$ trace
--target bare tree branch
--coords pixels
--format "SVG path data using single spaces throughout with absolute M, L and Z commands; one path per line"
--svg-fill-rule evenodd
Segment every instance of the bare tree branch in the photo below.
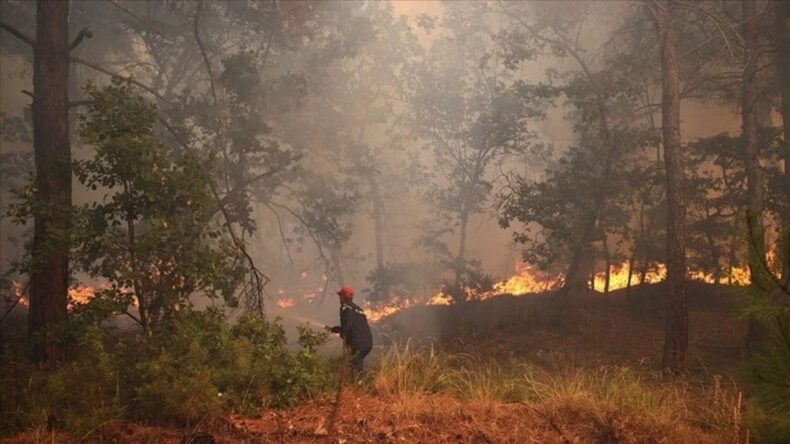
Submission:
M 26 35 L 12 26 L 4 22 L 0 21 L 0 28 L 8 32 L 29 45 L 33 48 L 36 48 L 37 46 L 34 40 L 30 37 Z
M 73 50 L 80 45 L 85 38 L 93 38 L 93 33 L 87 27 L 80 30 L 78 34 L 69 46 L 69 51 Z
M 262 304 L 259 299 L 265 292 L 265 285 L 272 281 L 268 276 L 263 273 L 256 265 L 254 260 L 245 248 L 243 241 L 240 240 L 233 229 L 233 222 L 225 206 L 225 204 L 216 187 L 213 180 L 209 179 L 208 182 L 212 195 L 219 208 L 220 212 L 223 216 L 223 224 L 231 238 L 235 248 L 244 256 L 250 269 L 250 275 L 252 290 L 255 294 L 257 302 L 255 308 L 262 315 Z M 160 117 L 156 118 L 176 140 L 181 145 L 186 149 L 191 151 L 194 148 L 189 145 L 167 121 Z
M 193 22 L 194 35 L 206 68 L 208 73 L 210 87 L 215 107 L 218 103 L 213 72 L 205 47 L 200 37 L 199 28 L 199 20 L 202 9 L 203 2 L 197 2 L 197 8 Z
M 145 18 L 140 16 L 127 8 L 126 8 L 114 0 L 107 0 L 107 2 L 134 18 L 140 22 L 144 25 L 152 32 L 156 34 L 172 44 L 173 40 L 168 37 L 155 26 L 151 22 Z
M 70 59 L 72 62 L 86 66 L 92 69 L 112 77 L 124 80 L 143 89 L 169 105 L 173 105 L 174 104 L 154 89 L 136 80 L 129 76 L 124 76 L 113 72 L 93 63 L 77 57 L 71 56 Z
M 16 299 L 10 306 L 3 314 L 0 318 L 0 325 L 25 295 L 30 285 L 30 279 L 26 284 L 21 290 L 18 295 Z
M 281 217 L 279 214 L 270 204 L 266 203 L 265 206 L 271 210 L 275 217 L 280 235 L 287 255 L 291 264 L 294 265 L 294 261 L 289 248 L 288 243 L 287 237 L 283 228 L 282 223 Z

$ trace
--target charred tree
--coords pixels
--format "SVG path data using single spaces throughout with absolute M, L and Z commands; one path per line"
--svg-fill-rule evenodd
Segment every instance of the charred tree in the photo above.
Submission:
M 666 176 L 667 216 L 667 272 L 666 327 L 662 366 L 668 374 L 675 375 L 684 372 L 688 339 L 688 314 L 685 278 L 686 274 L 685 211 L 683 157 L 679 125 L 679 93 L 680 85 L 678 63 L 678 56 L 673 25 L 672 3 L 667 0 L 662 1 L 652 1 L 647 4 L 655 22 L 659 42 L 662 76 L 662 135 Z
M 33 116 L 36 198 L 39 208 L 34 217 L 34 234 L 32 250 L 33 268 L 31 275 L 31 286 L 29 320 L 29 331 L 33 339 L 33 355 L 35 360 L 53 365 L 60 359 L 60 352 L 57 342 L 52 337 L 51 332 L 66 319 L 69 270 L 69 216 L 71 205 L 71 161 L 68 118 L 69 56 L 68 27 L 68 1 L 41 1 L 37 2 L 33 83 L 34 87 Z

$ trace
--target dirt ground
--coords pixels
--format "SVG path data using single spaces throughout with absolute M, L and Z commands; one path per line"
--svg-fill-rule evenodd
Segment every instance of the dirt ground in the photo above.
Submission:
M 327 422 L 333 408 L 333 399 L 319 399 L 292 409 L 264 412 L 260 417 L 247 419 L 231 418 L 226 423 L 214 425 L 207 429 L 192 432 L 133 424 L 110 424 L 85 442 L 118 443 L 184 443 L 197 444 L 220 443 L 315 443 L 330 442 L 342 444 L 357 443 L 568 443 L 712 443 L 721 442 L 715 436 L 675 424 L 648 423 L 638 418 L 613 411 L 603 414 L 572 406 L 553 408 L 524 404 L 465 403 L 452 398 L 438 395 L 425 397 L 390 399 L 363 394 L 359 391 L 349 390 L 342 395 L 342 408 L 337 418 L 336 429 L 330 438 Z M 2 443 L 65 442 L 67 437 L 31 432 Z

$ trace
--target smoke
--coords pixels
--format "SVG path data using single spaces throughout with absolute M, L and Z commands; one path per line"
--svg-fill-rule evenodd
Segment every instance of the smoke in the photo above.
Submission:
M 361 304 L 372 285 L 367 279 L 382 254 L 384 263 L 438 263 L 442 257 L 418 244 L 430 224 L 439 220 L 453 230 L 428 240 L 445 242 L 454 252 L 459 232 L 458 225 L 443 220 L 436 207 L 424 196 L 430 183 L 442 183 L 440 160 L 430 150 L 436 143 L 410 130 L 408 96 L 409 64 L 417 62 L 449 32 L 442 21 L 448 17 L 447 4 L 430 1 L 397 1 L 390 3 L 321 2 L 316 20 L 338 20 L 328 28 L 326 41 L 319 35 L 301 36 L 315 44 L 300 48 L 300 38 L 290 42 L 275 41 L 271 50 L 257 55 L 271 58 L 260 74 L 268 114 L 260 117 L 272 128 L 271 139 L 298 151 L 302 157 L 296 180 L 320 182 L 319 191 L 333 192 L 329 197 L 314 196 L 318 215 L 338 209 L 337 225 L 327 232 L 349 231 L 338 247 L 323 237 L 327 233 L 309 231 L 327 228 L 324 221 L 306 220 L 315 225 L 305 229 L 304 196 L 315 189 L 280 188 L 269 196 L 255 196 L 251 203 L 257 231 L 248 248 L 272 282 L 267 286 L 269 314 L 319 328 L 333 323 L 337 316 L 336 288 L 343 284 L 355 287 Z M 479 212 L 470 216 L 465 257 L 481 261 L 483 271 L 502 281 L 512 275 L 521 253 L 512 243 L 512 233 L 498 226 L 496 196 L 498 183 Z M 560 100 L 546 110 L 544 119 L 532 119 L 533 144 L 547 146 L 545 158 L 536 160 L 518 156 L 493 166 L 489 178 L 493 181 L 514 173 L 538 178 L 576 139 L 568 119 L 569 107 Z M 131 66 L 149 62 L 143 37 L 126 32 L 114 33 L 116 41 L 88 41 L 80 51 L 90 58 L 119 66 L 151 84 L 164 81 Z M 589 15 L 580 36 L 594 64 L 601 59 L 595 57 L 609 38 L 622 3 L 545 2 L 534 5 L 545 10 L 586 9 Z M 681 113 L 684 140 L 737 130 L 739 123 L 736 109 L 708 102 L 684 100 Z M 30 89 L 30 60 L 4 49 L 0 69 L 0 111 L 5 116 L 22 116 L 29 101 L 19 90 Z M 567 69 L 574 63 L 566 58 L 538 57 L 516 73 L 533 82 L 545 81 L 547 71 Z M 22 254 L 21 243 L 9 244 L 8 238 L 23 238 L 24 232 L 2 218 L 2 272 Z M 202 60 L 191 58 L 189 68 L 196 73 L 173 91 L 196 91 L 195 96 L 209 93 L 205 75 L 200 74 Z M 98 15 L 108 6 L 100 2 L 73 1 L 77 10 Z M 430 328 L 437 323 L 428 318 L 399 320 L 403 329 Z M 20 183 L 5 176 L 0 189 L 2 209 L 7 208 L 10 188 Z M 108 81 L 95 73 L 78 66 L 75 77 L 79 81 Z M 75 202 L 88 202 L 102 193 L 76 188 Z M 3 143 L 3 153 L 33 150 L 29 143 Z M 320 207 L 330 199 L 345 194 L 356 196 L 334 207 Z M 481 18 L 479 24 L 497 31 L 499 18 Z M 371 169 L 380 189 L 381 203 L 372 196 Z M 421 279 L 416 273 L 404 272 L 398 280 L 408 282 Z M 221 69 L 224 55 L 216 44 L 215 69 Z M 215 29 L 215 34 L 239 39 L 232 29 Z M 502 67 L 503 61 L 492 51 L 490 66 Z M 471 2 L 450 5 L 454 11 L 475 6 Z M 347 16 L 326 14 L 338 8 L 349 8 Z M 90 150 L 74 138 L 75 152 Z M 293 307 L 278 307 L 277 301 L 294 300 Z M 4 32 L 0 37 L 5 49 L 12 37 Z M 108 27 L 93 23 L 106 38 Z M 180 36 L 191 42 L 191 28 Z M 24 177 L 27 171 L 15 171 L 16 178 Z M 134 51 L 123 53 L 125 46 L 134 45 Z M 460 55 L 468 48 L 454 48 Z M 434 276 L 437 285 L 443 276 Z M 429 336 L 439 331 L 425 331 Z

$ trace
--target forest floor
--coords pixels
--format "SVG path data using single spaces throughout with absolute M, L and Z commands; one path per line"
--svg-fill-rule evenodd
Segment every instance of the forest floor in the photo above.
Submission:
M 737 290 L 691 282 L 689 289 L 690 329 L 687 379 L 665 383 L 656 375 L 663 341 L 662 292 L 660 284 L 601 294 L 579 295 L 572 311 L 557 311 L 549 295 L 512 297 L 506 296 L 454 306 L 414 307 L 398 313 L 377 325 L 384 355 L 389 344 L 414 341 L 444 354 L 483 357 L 494 362 L 527 362 L 536 369 L 529 389 L 545 395 L 513 401 L 504 396 L 488 396 L 499 388 L 486 385 L 515 381 L 492 376 L 459 378 L 473 388 L 431 391 L 404 388 L 412 376 L 413 368 L 398 374 L 373 368 L 367 380 L 343 389 L 334 432 L 327 431 L 336 400 L 334 392 L 294 408 L 266 411 L 253 418 L 232 418 L 204 429 L 206 434 L 128 423 L 109 424 L 93 435 L 92 440 L 117 443 L 302 442 L 327 442 L 327 433 L 334 435 L 330 442 L 345 443 L 368 442 L 560 443 L 739 442 L 746 431 L 740 426 L 741 388 L 737 381 L 746 326 L 739 314 Z M 35 430 L 5 442 L 61 442 L 44 431 Z M 590 384 L 597 383 L 588 374 L 603 375 L 607 385 L 590 396 Z M 619 379 L 610 373 L 631 369 L 637 377 Z M 489 372 L 491 368 L 483 366 L 481 372 Z

